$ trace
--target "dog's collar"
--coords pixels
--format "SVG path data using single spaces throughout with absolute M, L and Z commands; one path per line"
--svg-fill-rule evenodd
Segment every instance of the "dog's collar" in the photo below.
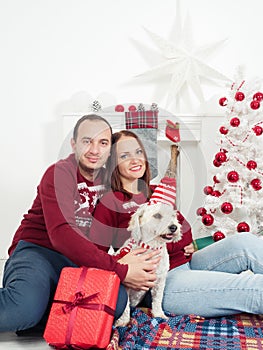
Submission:
M 136 244 L 137 247 L 140 247 L 146 249 L 157 250 L 161 250 L 162 248 L 162 246 L 155 248 L 154 248 L 142 241 L 138 241 L 138 242 L 132 238 L 130 238 L 127 245 L 125 247 L 121 248 L 120 252 L 116 255 L 116 257 L 121 258 L 128 254 Z
M 164 246 L 160 246 L 156 248 L 151 247 L 151 246 L 141 241 L 139 241 L 138 244 L 139 246 L 146 249 L 157 250 L 161 250 L 163 247 Z

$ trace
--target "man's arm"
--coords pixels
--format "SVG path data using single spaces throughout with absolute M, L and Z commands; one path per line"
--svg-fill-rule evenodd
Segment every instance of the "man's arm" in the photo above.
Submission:
M 121 280 L 124 280 L 128 270 L 128 265 L 119 264 L 115 258 L 97 248 L 80 230 L 76 224 L 74 212 L 74 195 L 76 192 L 76 183 L 75 174 L 68 169 L 59 165 L 50 167 L 44 175 L 39 186 L 39 194 L 42 202 L 42 206 L 48 235 L 54 249 L 67 257 L 79 266 L 86 266 L 109 270 L 117 273 Z
M 121 263 L 128 264 L 129 268 L 126 276 L 123 282 L 123 284 L 130 288 L 134 289 L 147 291 L 149 289 L 153 287 L 156 280 L 156 273 L 155 273 L 157 266 L 159 263 L 161 258 L 158 251 L 153 251 L 147 252 L 147 249 L 142 248 L 138 248 L 126 255 L 118 261 Z

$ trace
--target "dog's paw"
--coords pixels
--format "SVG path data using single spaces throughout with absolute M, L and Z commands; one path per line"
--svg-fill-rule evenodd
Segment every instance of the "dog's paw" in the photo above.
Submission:
M 164 314 L 163 311 L 153 312 L 152 310 L 152 313 L 153 317 L 157 317 L 165 319 L 169 319 L 169 317 Z

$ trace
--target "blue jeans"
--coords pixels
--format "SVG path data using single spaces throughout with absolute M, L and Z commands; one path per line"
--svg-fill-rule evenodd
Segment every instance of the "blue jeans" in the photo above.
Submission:
M 12 255 L 6 262 L 5 267 L 3 281 L 3 288 L 0 288 L 0 332 L 25 330 L 33 327 L 37 325 L 36 329 L 43 331 L 47 318 L 60 274 L 62 267 L 77 267 L 74 263 L 64 256 L 52 250 L 30 243 L 24 241 L 20 241 Z M 123 312 L 127 302 L 127 294 L 125 289 L 121 284 L 115 315 L 117 319 Z
M 240 233 L 219 241 L 194 253 L 191 262 L 176 268 L 168 272 L 163 301 L 164 310 L 180 315 L 185 314 L 195 314 L 206 317 L 213 317 L 229 315 L 244 312 L 256 314 L 263 314 L 263 240 L 252 234 L 246 233 Z M 250 269 L 253 273 L 240 273 Z

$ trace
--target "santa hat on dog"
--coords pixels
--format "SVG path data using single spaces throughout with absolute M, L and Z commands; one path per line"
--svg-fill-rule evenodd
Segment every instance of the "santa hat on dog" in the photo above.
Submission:
M 176 182 L 175 178 L 164 177 L 161 181 L 160 183 L 155 189 L 149 201 L 149 204 L 155 204 L 159 202 L 173 206 L 175 209 L 176 195 Z

